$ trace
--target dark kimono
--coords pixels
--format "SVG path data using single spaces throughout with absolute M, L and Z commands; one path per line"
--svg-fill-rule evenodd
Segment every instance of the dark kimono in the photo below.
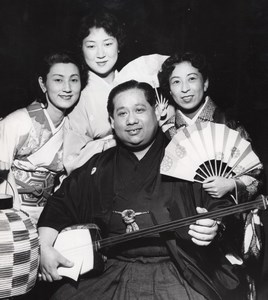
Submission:
M 196 206 L 203 207 L 210 211 L 233 204 L 232 199 L 212 199 L 202 188 L 200 184 L 177 180 L 160 175 L 159 168 L 168 141 L 162 132 L 158 132 L 156 139 L 144 157 L 139 161 L 134 154 L 121 145 L 96 155 L 83 166 L 72 173 L 63 183 L 61 187 L 49 200 L 39 220 L 38 226 L 51 227 L 59 231 L 68 226 L 80 223 L 96 223 L 101 229 L 102 238 L 119 235 L 126 232 L 126 224 L 122 221 L 121 212 L 127 209 L 133 209 L 137 214 L 135 221 L 140 229 L 159 223 L 164 223 L 196 214 Z M 239 286 L 239 280 L 232 267 L 221 252 L 217 237 L 208 247 L 201 247 L 192 243 L 187 226 L 172 232 L 168 232 L 160 236 L 156 234 L 106 249 L 102 252 L 107 256 L 107 260 L 104 272 L 98 277 L 81 278 L 78 284 L 66 283 L 57 291 L 52 299 L 102 299 L 106 300 L 161 299 L 209 299 L 214 300 L 223 299 Z M 172 256 L 169 250 L 179 253 L 177 258 Z

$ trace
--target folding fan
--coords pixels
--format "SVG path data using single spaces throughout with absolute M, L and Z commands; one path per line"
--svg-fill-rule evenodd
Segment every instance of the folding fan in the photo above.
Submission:
M 137 58 L 128 63 L 125 67 L 123 67 L 117 75 L 116 81 L 118 84 L 125 82 L 129 80 L 136 80 L 140 82 L 146 82 L 155 87 L 159 87 L 159 84 L 157 74 L 161 68 L 162 64 L 168 57 L 167 55 L 155 54 L 151 54 L 149 55 L 145 55 Z
M 160 172 L 162 174 L 190 181 L 202 182 L 206 178 L 212 176 L 235 177 L 246 173 L 256 168 L 261 164 L 259 159 L 252 149 L 250 142 L 241 137 L 239 132 L 230 128 L 225 125 L 211 122 L 196 122 L 196 123 L 183 129 L 178 131 L 166 148 L 164 157 L 161 164 Z

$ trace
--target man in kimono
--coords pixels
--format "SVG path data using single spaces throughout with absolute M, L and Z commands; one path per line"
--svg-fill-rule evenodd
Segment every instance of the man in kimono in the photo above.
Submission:
M 57 281 L 62 279 L 57 270 L 59 266 L 70 267 L 74 264 L 61 255 L 53 246 L 59 232 L 66 227 L 76 224 L 95 223 L 101 230 L 102 238 L 121 235 L 121 234 L 180 219 L 215 209 L 233 205 L 231 198 L 212 199 L 202 188 L 201 184 L 188 182 L 161 175 L 159 169 L 168 141 L 158 126 L 159 115 L 155 107 L 155 96 L 153 88 L 148 84 L 132 80 L 116 86 L 110 93 L 107 106 L 112 127 L 118 140 L 117 146 L 94 156 L 83 166 L 75 171 L 65 180 L 60 188 L 49 200 L 39 220 L 39 228 L 41 248 L 41 276 L 44 281 Z M 222 223 L 218 220 L 202 218 L 188 226 L 160 234 L 156 233 L 117 245 L 112 246 L 101 251 L 107 257 L 103 274 L 96 276 L 81 276 L 78 282 L 69 282 L 63 278 L 61 286 L 50 299 L 112 299 L 116 300 L 151 299 L 212 299 L 235 299 L 234 295 L 240 286 L 239 278 L 235 272 L 237 268 L 229 263 L 222 252 L 220 244 L 224 239 L 225 233 L 219 234 Z

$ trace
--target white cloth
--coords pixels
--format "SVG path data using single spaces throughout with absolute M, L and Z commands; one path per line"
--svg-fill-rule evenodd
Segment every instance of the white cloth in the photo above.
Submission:
M 31 120 L 28 114 L 26 109 L 20 109 L 10 114 L 6 117 L 0 121 L 0 143 L 1 147 L 0 156 L 0 161 L 5 164 L 5 168 L 1 165 L 1 170 L 9 170 L 12 164 L 19 144 L 22 139 L 26 140 L 27 136 L 31 129 Z M 15 180 L 12 172 L 9 172 L 7 179 L 10 185 L 5 181 L 0 184 L 0 193 L 5 193 L 10 194 L 14 196 L 14 202 L 13 207 L 19 209 L 20 207 L 20 202 L 16 187 Z
M 95 154 L 104 150 L 105 146 L 109 147 L 109 139 L 112 146 L 116 145 L 112 135 L 112 129 L 109 121 L 107 109 L 107 101 L 109 93 L 114 86 L 114 84 L 109 84 L 104 80 L 93 72 L 89 72 L 89 78 L 87 86 L 84 89 L 81 94 L 80 100 L 72 112 L 68 116 L 65 128 L 64 143 L 64 165 L 68 173 L 84 164 L 85 162 Z M 115 77 L 116 79 L 117 72 L 116 71 Z
M 0 143 L 1 147 L 0 156 L 0 171 L 9 170 L 13 167 L 18 168 L 19 180 L 24 181 L 24 171 L 43 172 L 48 172 L 56 173 L 63 170 L 62 154 L 63 150 L 63 132 L 64 118 L 60 125 L 56 128 L 46 112 L 46 109 L 36 102 L 34 102 L 29 107 L 32 113 L 33 117 L 31 118 L 26 108 L 19 109 L 13 112 L 6 117 L 0 120 Z M 27 207 L 23 206 L 22 197 L 18 194 L 13 171 L 8 171 L 7 181 L 0 183 L 0 193 L 7 193 L 14 196 L 14 202 L 13 207 L 18 209 L 22 208 L 30 214 L 32 213 L 27 211 Z M 38 207 L 32 209 L 34 215 L 39 214 L 43 208 Z

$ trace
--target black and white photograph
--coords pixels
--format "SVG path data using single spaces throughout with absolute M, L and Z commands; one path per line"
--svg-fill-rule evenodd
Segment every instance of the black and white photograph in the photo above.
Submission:
M 6 300 L 268 300 L 268 191 L 268 103 L 266 96 L 268 81 L 268 2 L 264 0 L 238 0 L 234 1 L 202 0 L 0 0 L 0 298 Z

